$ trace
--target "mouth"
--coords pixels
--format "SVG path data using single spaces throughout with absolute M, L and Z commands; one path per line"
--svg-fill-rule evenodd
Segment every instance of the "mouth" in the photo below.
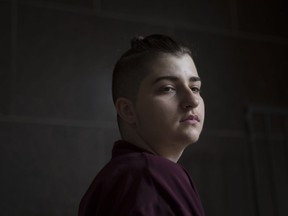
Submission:
M 181 120 L 180 119 L 180 123 L 186 123 L 195 124 L 200 122 L 200 120 L 198 116 L 194 114 L 190 115 L 189 115 L 185 117 Z

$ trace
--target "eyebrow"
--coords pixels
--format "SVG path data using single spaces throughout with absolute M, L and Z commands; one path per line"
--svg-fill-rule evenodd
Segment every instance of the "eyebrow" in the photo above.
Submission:
M 163 76 L 156 78 L 153 83 L 154 84 L 162 80 L 166 80 L 177 81 L 181 80 L 177 77 L 175 76 Z M 192 76 L 189 80 L 189 81 L 194 82 L 200 81 L 201 83 L 201 78 L 197 76 Z

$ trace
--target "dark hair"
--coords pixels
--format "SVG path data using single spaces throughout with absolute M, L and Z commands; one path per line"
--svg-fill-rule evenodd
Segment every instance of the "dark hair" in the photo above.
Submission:
M 170 54 L 176 56 L 180 56 L 186 54 L 191 56 L 191 52 L 188 48 L 177 42 L 170 37 L 163 35 L 156 34 L 145 37 L 140 36 L 134 37 L 131 41 L 131 48 L 124 53 L 117 62 L 114 69 L 113 73 L 112 84 L 112 92 L 114 104 L 119 97 L 125 97 L 132 100 L 136 100 L 138 90 L 140 83 L 149 71 L 149 67 L 152 61 L 156 59 L 159 55 L 164 54 Z

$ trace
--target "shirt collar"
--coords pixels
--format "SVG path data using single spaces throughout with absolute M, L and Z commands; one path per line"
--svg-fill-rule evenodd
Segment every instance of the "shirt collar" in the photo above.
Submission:
M 150 154 L 154 154 L 144 149 L 140 148 L 137 146 L 124 140 L 119 140 L 115 142 L 112 151 L 112 158 L 122 155 L 132 153 L 139 152 L 137 153 L 145 152 Z

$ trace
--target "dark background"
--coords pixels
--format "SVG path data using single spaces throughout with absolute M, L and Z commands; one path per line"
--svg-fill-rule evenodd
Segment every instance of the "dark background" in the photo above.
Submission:
M 0 195 L 0 214 L 4 216 L 29 215 L 53 216 L 76 215 L 80 199 L 97 172 L 110 159 L 110 151 L 114 141 L 119 138 L 111 96 L 111 75 L 115 61 L 129 46 L 131 36 L 158 33 L 168 34 L 187 43 L 192 48 L 196 65 L 203 82 L 203 94 L 206 104 L 206 116 L 205 129 L 199 142 L 187 149 L 180 162 L 189 170 L 196 184 L 208 216 L 288 216 L 288 137 L 288 77 L 288 16 L 287 1 L 281 0 L 145 0 L 0 0 Z

